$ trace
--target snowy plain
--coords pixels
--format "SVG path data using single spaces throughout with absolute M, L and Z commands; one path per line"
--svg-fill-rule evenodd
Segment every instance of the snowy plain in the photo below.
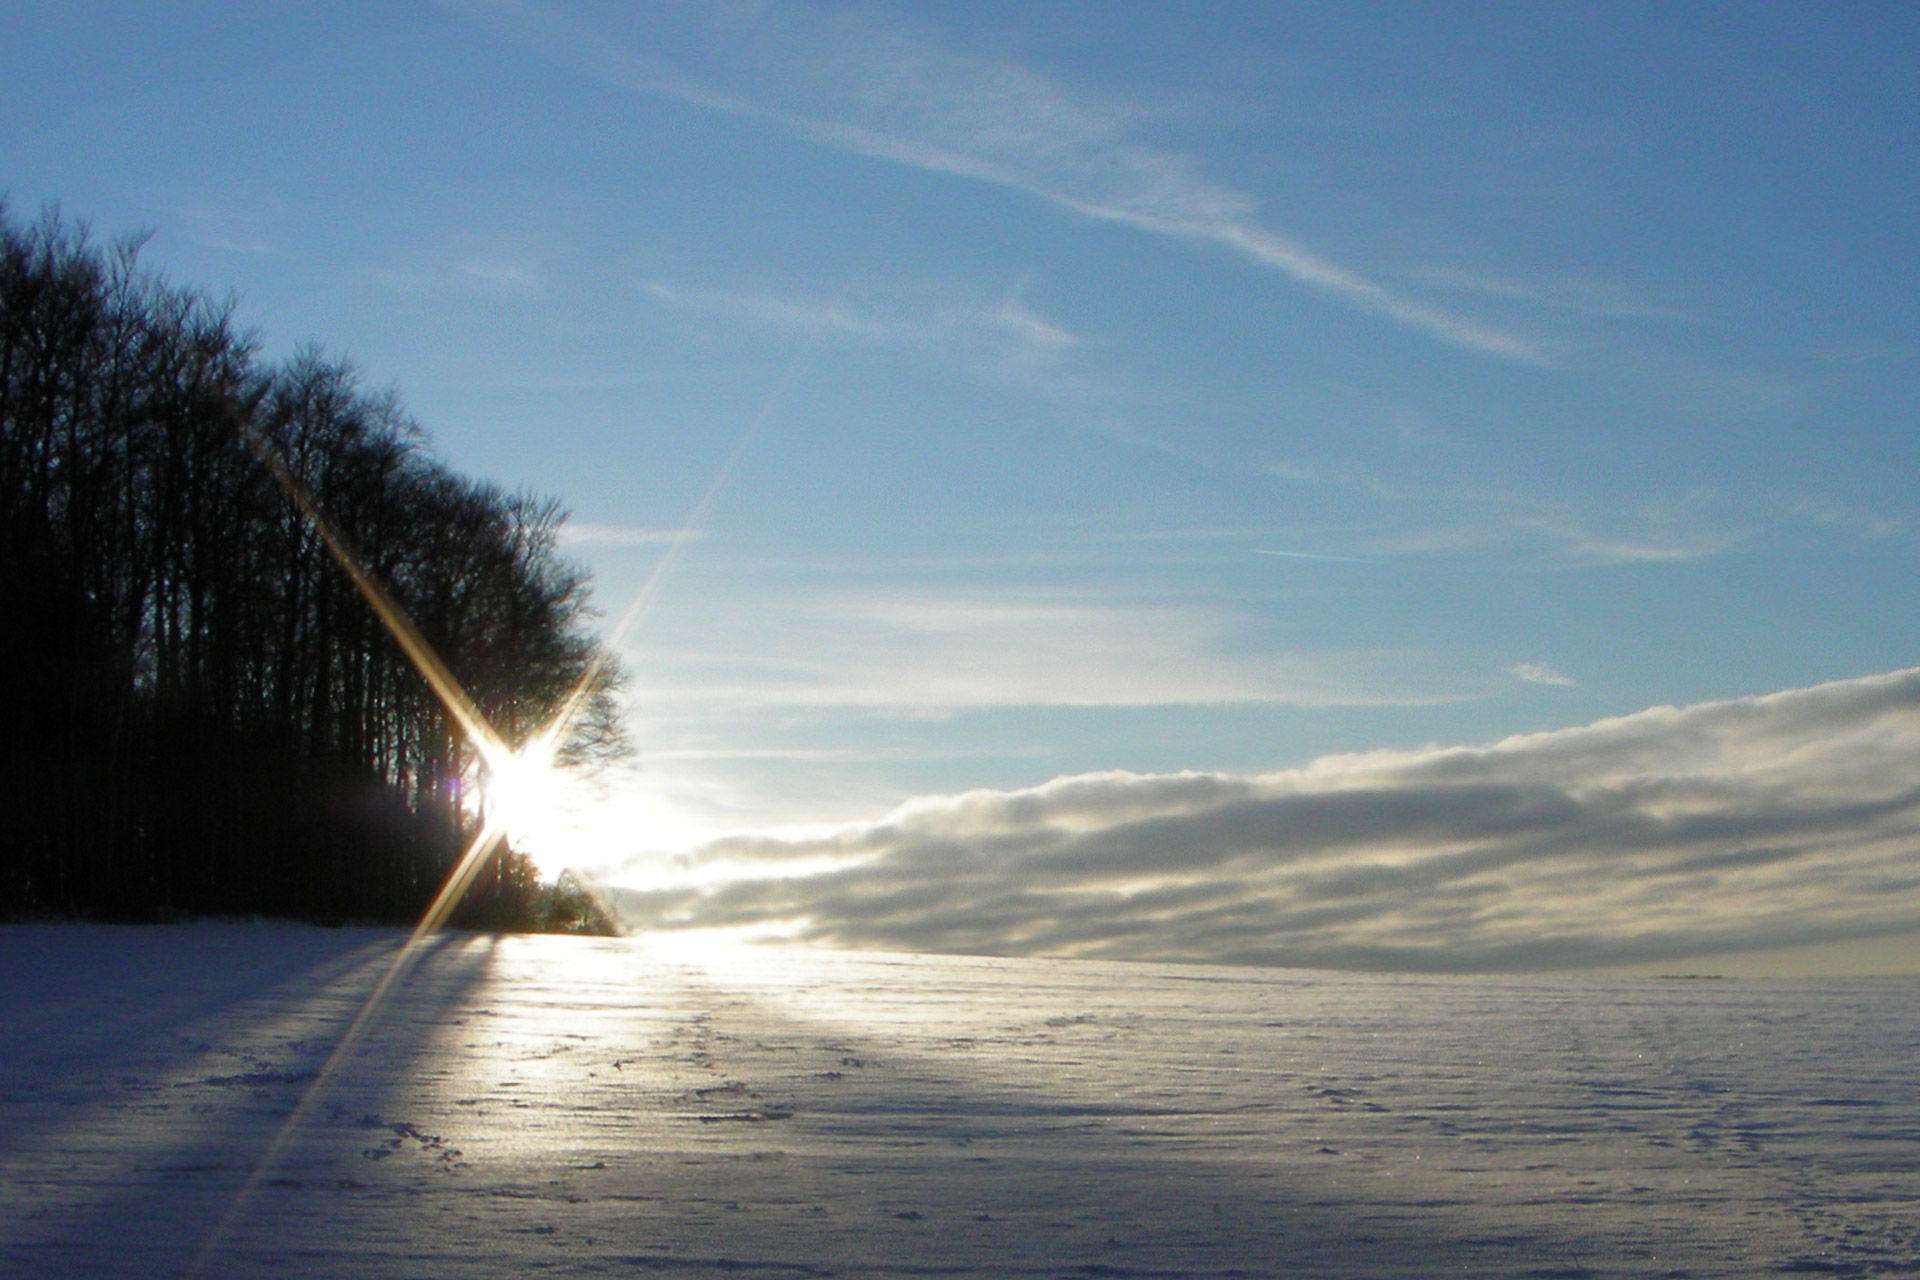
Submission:
M 449 936 L 434 938 L 334 1070 L 316 1075 L 403 942 L 397 932 L 202 923 L 183 927 L 8 926 L 0 932 L 0 1262 L 6 1276 L 419 1276 L 664 1275 L 1029 1277 L 1869 1275 L 1920 1272 L 1920 982 L 1912 978 L 1688 981 L 1595 976 L 1451 977 L 696 946 L 685 939 Z

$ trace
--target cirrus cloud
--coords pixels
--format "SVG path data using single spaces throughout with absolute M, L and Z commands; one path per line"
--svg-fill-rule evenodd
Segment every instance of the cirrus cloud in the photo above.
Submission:
M 757 7 L 751 22 L 681 39 L 681 61 L 669 61 L 557 6 L 525 0 L 439 0 L 445 6 L 566 67 L 634 94 L 673 101 L 868 159 L 982 183 L 1023 194 L 1088 219 L 1171 239 L 1213 246 L 1346 305 L 1481 355 L 1538 366 L 1554 362 L 1541 342 L 1408 295 L 1321 254 L 1259 219 L 1254 198 L 1205 175 L 1193 157 L 1155 145 L 1141 137 L 1142 109 L 1124 101 L 1078 90 L 1018 63 L 952 52 L 862 15 Z

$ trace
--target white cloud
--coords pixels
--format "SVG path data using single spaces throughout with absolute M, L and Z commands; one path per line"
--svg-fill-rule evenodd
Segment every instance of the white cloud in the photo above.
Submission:
M 1333 554 L 1260 548 L 1254 548 L 1253 554 L 1278 558 L 1366 564 L 1375 562 L 1360 557 Z
M 537 286 L 540 282 L 539 276 L 530 264 L 495 255 L 479 255 L 463 259 L 458 264 L 458 270 L 470 277 L 487 284 L 512 286 L 528 288 Z
M 1685 313 L 1672 305 L 1653 302 L 1636 291 L 1614 283 L 1583 277 L 1563 277 L 1546 280 L 1521 279 L 1487 272 L 1449 268 L 1429 268 L 1413 273 L 1421 281 L 1443 288 L 1543 306 L 1604 318 L 1627 319 L 1685 319 Z
M 933 711 L 1002 706 L 1154 706 L 1254 702 L 1305 705 L 1410 705 L 1451 700 L 1420 677 L 1421 655 L 1398 651 L 1260 653 L 1238 643 L 1243 620 L 1221 611 L 1170 605 L 1117 604 L 1065 594 L 1005 591 L 988 595 L 858 595 L 758 598 L 751 610 L 730 611 L 723 605 L 702 609 L 697 632 L 672 645 L 658 643 L 628 656 L 636 702 L 651 708 L 857 708 Z
M 217 189 L 203 189 L 183 194 L 173 201 L 173 210 L 186 225 L 191 238 L 212 249 L 250 256 L 278 253 L 278 240 L 284 233 L 288 212 L 285 202 L 275 195 L 259 188 L 229 186 Z
M 561 525 L 557 540 L 565 545 L 588 544 L 603 546 L 642 546 L 665 545 L 697 539 L 703 535 L 698 531 L 628 526 L 570 520 Z
M 1848 532 L 1869 540 L 1877 541 L 1895 537 L 1905 531 L 1908 522 L 1904 516 L 1886 514 L 1870 510 L 1824 495 L 1801 495 L 1788 504 L 1788 517 L 1805 524 Z
M 647 283 L 647 292 L 661 303 L 740 318 L 754 324 L 787 330 L 808 336 L 847 335 L 886 340 L 900 336 L 898 329 L 874 317 L 858 314 L 842 299 L 825 299 L 751 291 L 730 291 L 671 285 L 656 281 Z
M 1009 297 L 983 317 L 986 323 L 1012 337 L 1021 350 L 1036 355 L 1051 355 L 1071 348 L 1079 344 L 1077 336 L 1059 324 L 1035 312 L 1017 297 Z
M 568 236 L 557 230 L 524 234 L 449 232 L 408 252 L 404 264 L 373 268 L 370 274 L 377 282 L 396 291 L 411 294 L 453 291 L 490 296 L 500 289 L 533 290 L 547 284 L 554 264 L 567 253 Z
M 776 925 L 825 944 L 927 950 L 1451 970 L 1557 967 L 1650 960 L 1885 935 L 1920 928 L 1920 794 L 1911 765 L 1920 749 L 1920 668 L 1763 696 L 1679 708 L 1661 707 L 1572 729 L 1512 738 L 1490 746 L 1327 756 L 1304 768 L 1262 775 L 1104 773 L 1057 779 L 1038 787 L 918 799 L 879 821 L 801 840 L 743 836 L 713 843 L 682 860 L 686 883 L 624 898 L 642 927 Z M 731 879 L 695 884 L 707 863 L 728 865 Z
M 802 21 L 782 22 L 778 11 L 761 11 L 759 41 L 729 32 L 719 68 L 705 78 L 625 46 L 609 34 L 556 8 L 521 0 L 442 0 L 448 6 L 549 57 L 628 90 L 746 119 L 835 149 L 1019 191 L 1087 217 L 1173 238 L 1212 244 L 1372 314 L 1381 315 L 1453 345 L 1506 359 L 1544 365 L 1548 353 L 1535 341 L 1403 295 L 1257 222 L 1252 198 L 1202 175 L 1192 159 L 1137 138 L 1139 112 L 1126 103 L 1077 92 L 1018 64 L 956 54 L 846 15 L 807 14 Z M 721 88 L 728 76 L 749 87 Z
M 944 355 L 957 355 L 988 366 L 1028 368 L 1052 362 L 1080 344 L 1080 338 L 1062 324 L 1032 309 L 1024 300 L 1025 282 L 999 300 L 987 301 L 964 287 L 931 281 L 885 286 L 870 282 L 844 288 L 834 297 L 822 297 L 791 290 L 715 289 L 651 281 L 646 292 L 663 304 L 732 318 L 760 327 L 782 330 L 812 338 L 847 338 L 912 347 Z
M 1737 509 L 1718 494 L 1702 490 L 1626 504 L 1580 504 L 1551 501 L 1499 488 L 1389 482 L 1362 468 L 1316 465 L 1291 458 L 1260 462 L 1259 470 L 1285 482 L 1357 494 L 1377 504 L 1372 530 L 1348 534 L 1353 546 L 1371 556 L 1460 554 L 1505 546 L 1535 546 L 1563 565 L 1577 567 L 1687 561 L 1718 555 L 1750 540 L 1761 526 L 1780 515 L 1763 510 Z
M 1574 686 L 1578 683 L 1546 663 L 1540 662 L 1521 662 L 1510 667 L 1509 671 L 1517 678 L 1524 682 L 1546 685 L 1569 687 Z

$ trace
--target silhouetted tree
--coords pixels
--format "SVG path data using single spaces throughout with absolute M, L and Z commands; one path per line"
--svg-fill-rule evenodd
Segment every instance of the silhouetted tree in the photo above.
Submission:
M 459 853 L 474 820 L 460 793 L 475 755 L 308 523 L 241 439 L 244 422 L 271 445 L 511 741 L 535 731 L 588 672 L 600 672 L 569 756 L 617 748 L 610 667 L 596 668 L 585 573 L 556 553 L 563 511 L 551 501 L 468 480 L 442 468 L 394 393 L 365 391 L 352 367 L 310 348 L 277 366 L 263 366 L 231 308 L 140 267 L 138 237 L 103 248 L 53 211 L 21 227 L 0 203 L 0 703 L 1 913 L 84 913 L 122 919 L 205 912 L 399 920 L 420 912 Z M 528 863 L 509 856 L 483 878 L 489 923 L 524 921 L 537 905 Z

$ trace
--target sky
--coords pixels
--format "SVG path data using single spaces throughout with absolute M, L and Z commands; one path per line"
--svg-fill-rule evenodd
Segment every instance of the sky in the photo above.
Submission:
M 295 5 L 19 0 L 0 9 L 0 184 L 17 219 L 53 203 L 106 239 L 148 230 L 145 262 L 235 301 L 269 357 L 317 341 L 399 392 L 452 467 L 557 497 L 573 512 L 566 549 L 592 569 L 607 631 L 651 582 L 621 649 L 634 760 L 599 780 L 559 854 L 627 887 L 652 923 L 760 929 L 849 944 L 1442 969 L 1648 962 L 1782 946 L 1875 943 L 1920 965 L 1920 804 L 1902 781 L 1920 741 L 1913 631 L 1920 610 L 1912 479 L 1920 462 L 1919 13 L 1892 5 L 593 3 L 581 0 Z

